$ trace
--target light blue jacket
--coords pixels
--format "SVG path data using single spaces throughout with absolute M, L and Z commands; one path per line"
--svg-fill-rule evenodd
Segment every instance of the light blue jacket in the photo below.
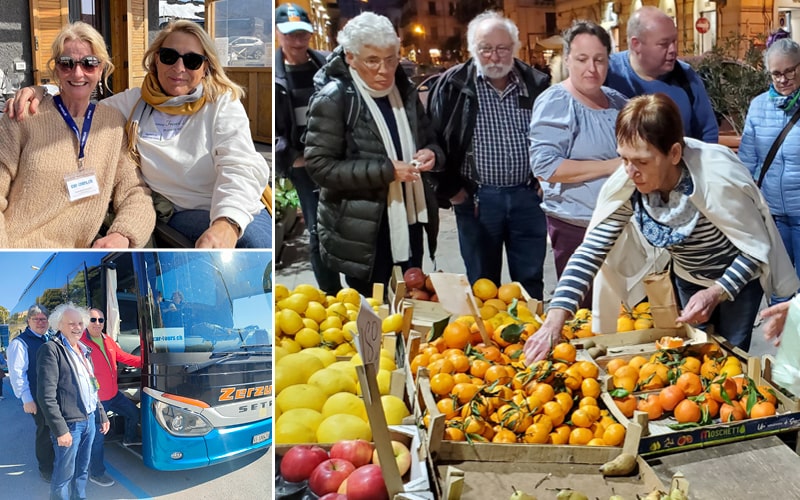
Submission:
M 765 176 L 762 186 L 762 191 L 772 214 L 781 215 L 800 216 L 800 124 L 796 124 L 785 138 Z M 774 141 L 791 118 L 796 108 L 793 108 L 787 112 L 778 108 L 769 97 L 769 93 L 765 92 L 755 97 L 750 104 L 738 153 L 740 159 L 757 181 L 760 174 L 762 165 Z

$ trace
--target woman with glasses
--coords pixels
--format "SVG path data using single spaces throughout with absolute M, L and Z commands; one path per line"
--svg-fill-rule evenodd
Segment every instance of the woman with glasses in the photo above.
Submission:
M 49 64 L 52 80 L 62 89 L 58 96 L 44 99 L 36 116 L 22 122 L 16 122 L 5 116 L 0 120 L 0 247 L 55 248 L 74 247 L 123 248 L 143 246 L 148 240 L 155 224 L 155 215 L 150 194 L 128 152 L 128 142 L 125 137 L 125 117 L 112 108 L 95 106 L 90 100 L 93 91 L 114 70 L 101 35 L 88 24 L 77 22 L 64 27 L 54 40 Z M 110 202 L 118 215 L 103 237 L 96 239 Z
M 344 274 L 349 285 L 365 295 L 371 295 L 373 283 L 388 283 L 393 265 L 420 266 L 422 262 L 423 223 L 435 229 L 428 232 L 429 248 L 436 234 L 437 206 L 426 176 L 442 158 L 441 150 L 436 146 L 416 91 L 399 64 L 399 39 L 392 24 L 386 17 L 366 12 L 351 19 L 336 37 L 340 45 L 316 75 L 319 90 L 309 104 L 305 155 L 308 172 L 321 189 L 318 217 L 318 231 L 322 258 L 331 268 Z
M 544 196 L 542 206 L 547 218 L 547 226 L 554 254 L 556 272 L 559 279 L 569 258 L 582 241 L 596 204 L 598 194 L 605 180 L 619 167 L 620 161 L 616 148 L 614 124 L 617 115 L 628 99 L 618 91 L 603 86 L 608 70 L 611 40 L 604 28 L 590 21 L 576 21 L 564 34 L 564 56 L 569 75 L 566 80 L 547 89 L 534 103 L 530 128 L 530 162 L 534 175 L 540 180 Z M 590 296 L 587 292 L 582 307 L 590 307 Z
M 214 43 L 198 23 L 182 20 L 169 24 L 158 34 L 145 53 L 143 63 L 148 72 L 141 88 L 128 89 L 101 102 L 119 110 L 128 118 L 130 149 L 139 159 L 143 178 L 154 193 L 159 217 L 194 243 L 196 247 L 217 248 L 247 247 L 268 248 L 272 246 L 272 221 L 260 199 L 269 179 L 269 168 L 262 155 L 256 151 L 250 136 L 249 121 L 241 101 L 243 90 L 227 77 L 216 54 Z M 19 114 L 25 101 L 31 98 L 30 90 L 18 96 L 9 113 Z
M 746 117 L 745 126 L 738 152 L 739 157 L 755 179 L 762 179 L 761 188 L 796 271 L 800 262 L 800 199 L 797 195 L 800 190 L 800 126 L 794 124 L 776 148 L 776 153 L 769 158 L 769 153 L 784 128 L 800 110 L 800 44 L 788 38 L 776 39 L 764 53 L 765 66 L 771 78 L 771 83 L 767 91 L 755 97 L 751 103 Z

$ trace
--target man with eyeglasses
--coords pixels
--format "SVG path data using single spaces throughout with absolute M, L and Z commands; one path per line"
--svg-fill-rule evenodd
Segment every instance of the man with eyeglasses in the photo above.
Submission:
M 506 253 L 511 280 L 520 282 L 533 297 L 543 299 L 543 270 L 546 248 L 546 222 L 536 181 L 530 169 L 528 132 L 534 100 L 548 87 L 548 77 L 514 57 L 520 45 L 518 28 L 512 21 L 495 12 L 483 12 L 469 23 L 467 36 L 470 59 L 444 73 L 434 84 L 429 100 L 429 111 L 439 144 L 445 151 L 445 171 L 439 178 L 437 194 L 443 204 L 451 203 L 455 212 L 461 253 L 470 283 L 485 277 L 499 285 L 501 279 L 503 247 Z
M 101 310 L 93 308 L 89 310 L 89 322 L 80 340 L 91 349 L 91 358 L 94 369 L 94 374 L 99 383 L 99 398 L 105 410 L 121 416 L 125 419 L 125 428 L 123 440 L 123 446 L 141 445 L 141 441 L 137 436 L 137 429 L 140 419 L 140 412 L 138 407 L 119 390 L 117 362 L 137 368 L 143 367 L 141 357 L 127 353 L 110 337 L 103 333 L 106 318 Z M 96 433 L 92 446 L 88 480 L 100 486 L 111 486 L 116 482 L 106 474 L 104 462 L 104 435 Z
M 306 113 L 310 98 L 314 91 L 313 75 L 325 64 L 327 53 L 310 49 L 310 42 L 314 31 L 307 14 L 300 6 L 290 3 L 279 5 L 275 13 L 276 35 L 279 45 L 275 58 L 275 97 L 276 103 L 275 122 L 277 141 L 275 152 L 275 162 L 277 174 L 290 180 L 297 191 L 306 227 L 309 233 L 309 256 L 318 286 L 329 295 L 335 295 L 342 288 L 339 273 L 331 269 L 321 258 L 317 228 L 317 209 L 319 202 L 319 188 L 307 173 L 301 138 L 306 129 Z
M 667 94 L 678 106 L 681 112 L 686 136 L 710 143 L 717 143 L 719 132 L 717 120 L 705 87 L 697 73 L 686 63 L 678 60 L 678 36 L 674 20 L 656 7 L 645 6 L 632 13 L 627 25 L 627 36 L 628 50 L 611 54 L 605 85 L 620 92 L 629 98 L 659 92 Z
M 37 355 L 39 348 L 49 340 L 48 321 L 49 312 L 44 306 L 34 305 L 27 310 L 27 328 L 10 342 L 7 352 L 10 382 L 15 396 L 22 400 L 24 412 L 32 415 L 36 426 L 35 441 L 35 449 L 40 475 L 45 482 L 50 482 L 52 474 L 55 455 L 49 429 L 42 414 L 39 410 L 36 400 L 37 388 Z

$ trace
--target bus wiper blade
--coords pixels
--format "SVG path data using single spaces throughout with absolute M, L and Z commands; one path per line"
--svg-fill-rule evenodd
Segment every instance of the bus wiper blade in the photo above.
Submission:
M 272 350 L 273 345 L 271 344 L 244 344 L 238 347 L 241 349 L 245 349 L 243 350 L 258 348 L 269 348 L 270 353 Z
M 246 356 L 250 356 L 251 353 L 247 352 L 231 352 L 219 357 L 215 357 L 215 354 L 219 355 L 220 353 L 214 353 L 210 356 L 213 358 L 201 363 L 197 363 L 189 365 L 184 365 L 184 371 L 187 373 L 194 373 L 210 366 L 218 364 L 237 357 Z

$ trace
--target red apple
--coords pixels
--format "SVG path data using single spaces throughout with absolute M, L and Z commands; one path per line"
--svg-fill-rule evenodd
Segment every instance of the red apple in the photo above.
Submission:
M 341 493 L 337 492 L 331 492 L 333 493 L 328 493 L 319 498 L 318 500 L 347 500 L 347 498 L 346 494 Z
M 314 445 L 298 445 L 289 449 L 286 454 L 282 457 L 280 465 L 280 472 L 284 479 L 291 482 L 299 482 L 308 479 L 315 468 L 321 463 L 328 459 L 328 453 L 321 447 Z
M 430 295 L 427 291 L 420 289 L 411 289 L 409 293 L 409 298 L 416 300 L 423 300 L 427 301 L 430 300 Z
M 421 268 L 417 267 L 412 267 L 404 272 L 403 279 L 408 289 L 419 289 L 425 287 L 425 276 Z
M 410 451 L 402 442 L 392 440 L 392 445 L 393 453 L 398 466 L 399 473 L 402 476 L 408 471 L 411 465 L 412 459 Z M 380 466 L 377 449 L 375 450 L 372 457 L 372 463 Z
M 341 484 L 337 490 L 337 493 L 341 494 L 346 496 L 347 490 L 347 477 Z
M 371 462 L 374 447 L 371 443 L 362 439 L 357 439 L 353 440 L 345 440 L 335 443 L 330 450 L 330 458 L 340 458 L 349 461 L 357 468 Z
M 310 475 L 309 482 L 309 487 L 313 493 L 319 496 L 337 491 L 341 483 L 356 469 L 354 465 L 348 461 L 338 458 L 331 458 L 319 464 Z
M 435 294 L 436 292 L 435 288 L 430 277 L 431 276 L 427 276 L 425 280 L 425 289 L 432 294 Z
M 388 491 L 379 466 L 374 464 L 368 464 L 357 469 L 347 478 L 347 500 L 389 500 Z

